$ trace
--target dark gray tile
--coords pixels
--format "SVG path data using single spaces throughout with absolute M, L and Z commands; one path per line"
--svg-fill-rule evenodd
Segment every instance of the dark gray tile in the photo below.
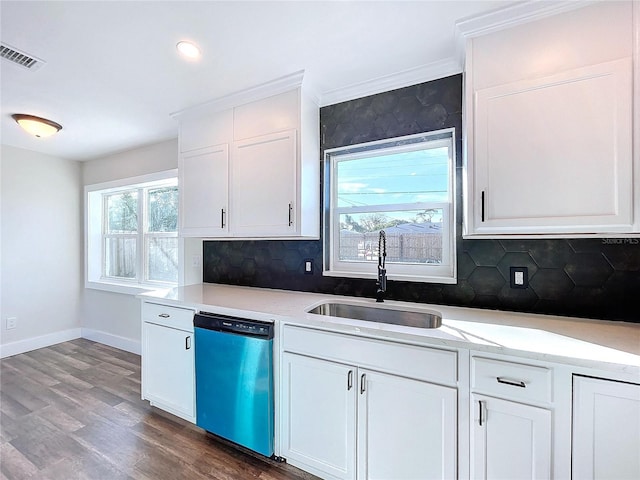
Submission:
M 469 240 L 463 242 L 463 247 L 471 257 L 476 265 L 481 266 L 496 266 L 506 252 L 498 240 Z
M 496 267 L 491 267 L 481 266 L 483 267 L 478 267 L 473 271 L 468 280 L 469 285 L 472 287 L 477 296 L 497 296 L 504 286 L 506 282 L 505 278 L 500 273 Z
M 613 273 L 614 271 L 612 267 L 601 253 L 577 253 L 573 255 L 569 263 L 567 263 L 564 269 L 567 274 L 572 280 L 575 285 L 586 287 L 597 287 L 602 286 Z
M 563 270 L 555 269 L 539 269 L 536 273 L 530 280 L 530 287 L 540 299 L 551 300 L 559 300 L 567 296 L 574 289 L 574 284 L 567 274 Z

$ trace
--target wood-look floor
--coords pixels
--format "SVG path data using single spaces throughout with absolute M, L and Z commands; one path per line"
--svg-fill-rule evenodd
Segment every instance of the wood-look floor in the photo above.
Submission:
M 152 407 L 140 398 L 140 356 L 83 339 L 79 339 L 0 360 L 0 477 L 4 480 L 41 479 L 61 480 L 82 479 L 99 480 L 136 479 L 154 480 L 201 479 L 217 479 L 306 480 L 315 478 L 291 466 L 274 462 L 241 450 L 218 439 L 189 423 Z

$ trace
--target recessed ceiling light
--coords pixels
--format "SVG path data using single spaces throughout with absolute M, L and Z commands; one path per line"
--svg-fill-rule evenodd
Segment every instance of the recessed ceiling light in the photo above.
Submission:
M 187 41 L 181 41 L 177 43 L 176 47 L 179 53 L 183 56 L 190 59 L 197 59 L 201 57 L 201 52 L 198 46 L 191 42 Z
M 25 114 L 13 114 L 12 117 L 24 130 L 33 135 L 40 138 L 50 136 L 62 129 L 61 125 L 53 121 L 39 117 Z

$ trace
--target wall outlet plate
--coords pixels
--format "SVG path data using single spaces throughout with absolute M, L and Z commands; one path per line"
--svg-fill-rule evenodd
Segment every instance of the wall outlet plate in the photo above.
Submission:
M 304 262 L 304 273 L 307 274 L 313 274 L 313 259 L 305 259 Z
M 17 317 L 7 317 L 6 319 L 6 323 L 5 327 L 7 331 L 8 330 L 15 329 L 17 326 Z
M 528 286 L 528 267 L 510 267 L 510 287 L 518 289 L 526 289 Z

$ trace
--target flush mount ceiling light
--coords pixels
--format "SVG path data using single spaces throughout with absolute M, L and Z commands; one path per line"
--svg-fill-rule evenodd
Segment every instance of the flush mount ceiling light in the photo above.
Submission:
M 53 121 L 35 116 L 23 114 L 13 114 L 12 117 L 24 130 L 33 135 L 40 138 L 50 136 L 62 129 L 61 125 Z
M 199 47 L 195 44 L 191 42 L 187 41 L 181 41 L 177 43 L 176 47 L 179 53 L 184 57 L 191 59 L 196 59 L 200 58 L 201 54 Z

